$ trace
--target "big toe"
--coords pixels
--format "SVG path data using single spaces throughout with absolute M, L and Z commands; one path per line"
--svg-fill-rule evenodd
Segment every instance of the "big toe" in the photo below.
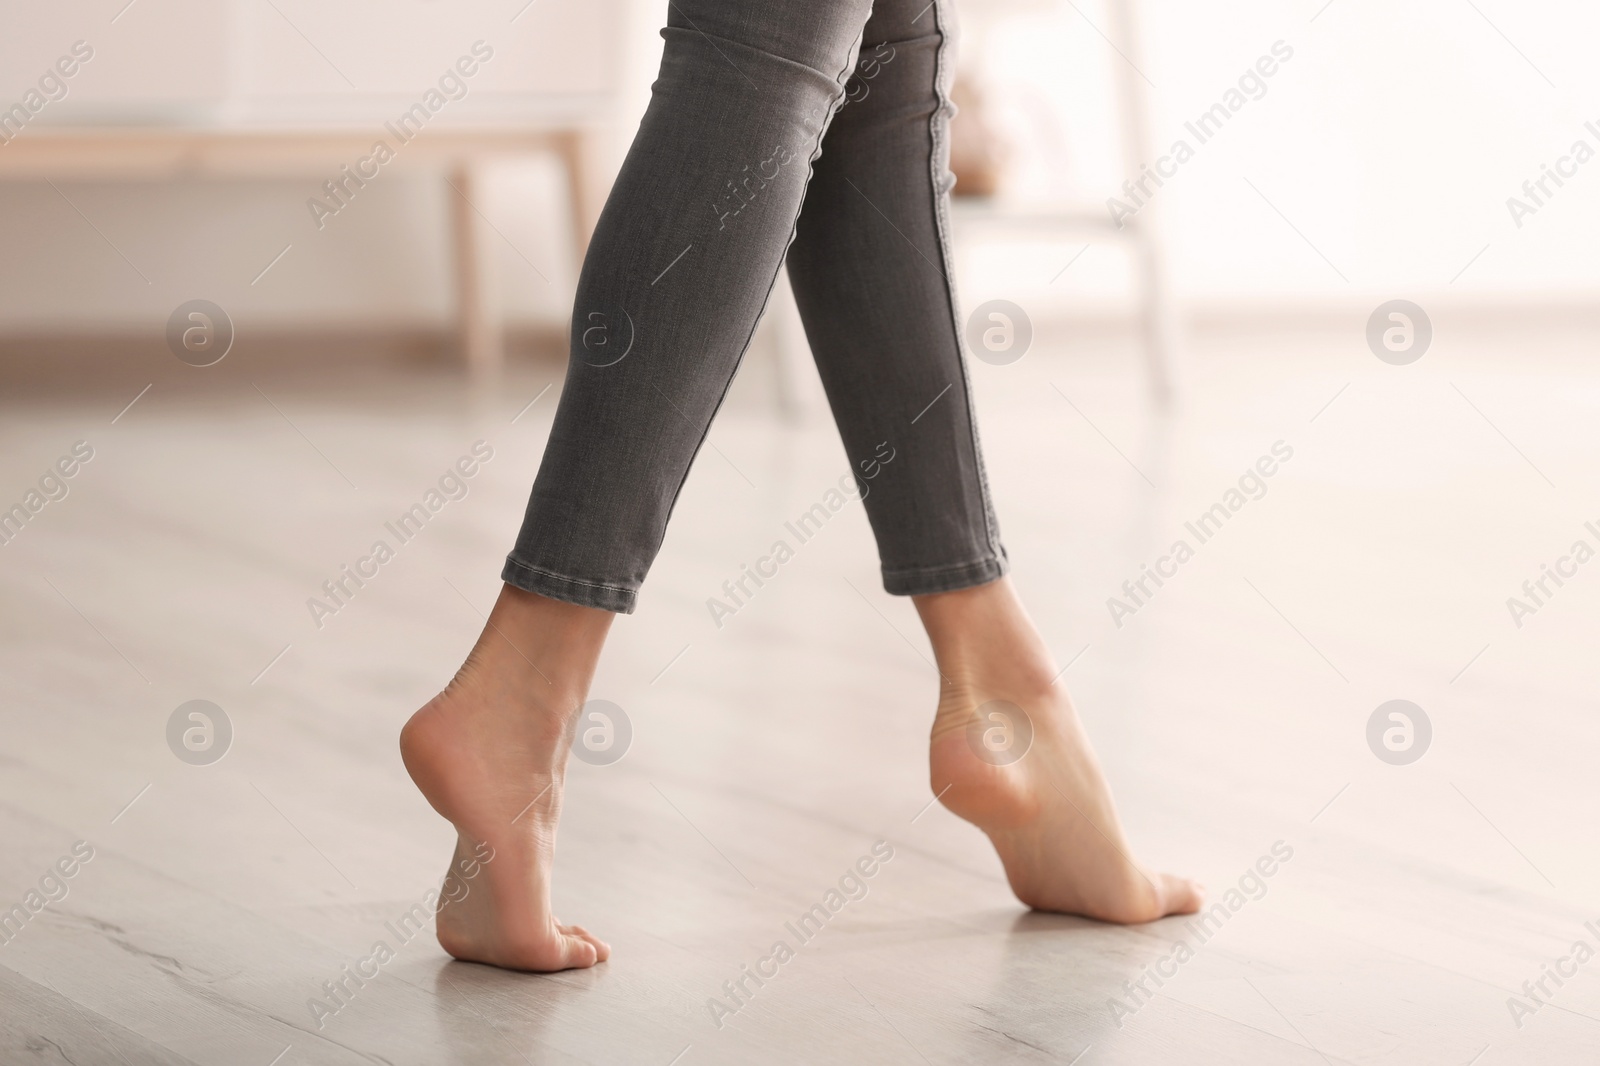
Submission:
M 1157 876 L 1162 899 L 1162 915 L 1197 913 L 1204 901 L 1205 895 L 1204 887 L 1194 880 L 1163 873 Z

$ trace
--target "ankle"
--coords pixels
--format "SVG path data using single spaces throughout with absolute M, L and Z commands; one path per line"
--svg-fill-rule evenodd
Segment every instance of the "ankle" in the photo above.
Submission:
M 614 614 L 605 611 L 561 602 L 504 585 L 479 637 L 448 690 L 485 691 L 492 699 L 559 709 L 575 709 L 585 698 Z
M 928 635 L 942 676 L 942 690 L 946 695 L 968 693 L 979 699 L 1035 697 L 1048 693 L 1057 677 L 1056 665 L 1007 577 L 982 586 L 916 597 L 914 601 Z

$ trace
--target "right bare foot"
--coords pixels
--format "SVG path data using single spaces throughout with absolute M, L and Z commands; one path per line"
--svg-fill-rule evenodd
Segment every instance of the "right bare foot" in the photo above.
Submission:
M 1053 663 L 1006 578 L 980 587 L 917 598 L 917 605 L 933 641 L 941 675 L 941 698 L 930 742 L 931 785 L 945 807 L 982 829 L 994 844 L 1015 895 L 1030 907 L 1127 924 L 1148 922 L 1170 914 L 1195 913 L 1204 894 L 1198 883 L 1174 875 L 1147 871 L 1132 860 L 1108 787 L 1069 699 L 1055 682 Z M 1022 709 L 1032 733 L 1031 746 L 1015 761 L 996 755 L 980 756 L 983 729 L 1005 729 L 1005 719 L 979 721 L 979 711 L 1005 705 Z M 979 742 L 969 739 L 975 722 Z
M 612 614 L 562 603 L 506 586 L 475 649 L 447 688 L 411 717 L 401 732 L 400 750 L 409 774 L 433 807 L 457 829 L 458 841 L 450 868 L 468 891 L 455 902 L 442 903 L 435 919 L 440 946 L 455 958 L 519 970 L 546 972 L 593 966 L 609 957 L 609 946 L 579 926 L 561 926 L 550 910 L 550 882 L 570 732 L 582 705 Z M 474 860 L 480 864 L 476 877 L 461 879 Z

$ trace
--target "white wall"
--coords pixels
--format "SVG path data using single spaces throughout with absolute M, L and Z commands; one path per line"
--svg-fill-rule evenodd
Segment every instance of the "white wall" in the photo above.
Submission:
M 1153 199 L 1170 233 L 1177 284 L 1187 303 L 1251 308 L 1281 304 L 1364 302 L 1379 294 L 1456 299 L 1593 299 L 1600 291 L 1600 158 L 1581 169 L 1536 216 L 1514 226 L 1505 201 L 1581 137 L 1600 152 L 1600 137 L 1582 128 L 1588 119 L 1600 120 L 1600 77 L 1590 53 L 1600 28 L 1600 9 L 1577 0 L 1373 3 L 1354 0 L 1243 1 L 1198 4 L 1158 0 L 1141 5 L 1155 142 L 1164 153 L 1190 120 L 1216 101 L 1278 39 L 1295 51 L 1267 83 L 1267 95 L 1244 106 Z M 1090 24 L 1110 28 L 1101 4 L 1075 2 L 1083 16 L 1064 4 L 1043 22 L 971 5 L 975 48 L 986 54 L 993 77 L 1026 104 L 1008 109 L 1023 168 L 1021 192 L 1071 189 L 1101 201 L 1127 177 L 1115 146 L 1107 95 L 1111 69 L 1122 62 Z M 984 282 L 992 288 L 1039 293 L 1076 246 L 992 256 Z M 1089 251 L 1060 281 L 1082 297 L 1120 287 L 1123 272 L 1113 249 Z M 1047 106 L 1066 118 L 1060 145 L 1036 131 Z M 1262 194 L 1306 236 L 1303 240 L 1262 198 Z

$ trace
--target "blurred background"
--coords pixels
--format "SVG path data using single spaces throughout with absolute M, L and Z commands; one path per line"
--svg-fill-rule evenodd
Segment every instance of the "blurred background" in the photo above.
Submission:
M 1155 198 L 1176 301 L 1187 321 L 1252 320 L 1366 307 L 1401 293 L 1430 307 L 1539 308 L 1546 316 L 1584 311 L 1600 276 L 1592 248 L 1599 223 L 1584 173 L 1519 230 L 1504 202 L 1585 134 L 1594 76 L 1582 50 L 1592 12 L 1559 2 L 1500 10 L 1442 1 L 1391 11 L 1339 0 L 1330 5 L 1141 3 L 1136 37 L 1118 50 L 1116 13 L 1098 5 L 1012 1 L 966 5 L 960 65 L 969 125 L 980 121 L 995 144 L 995 194 L 1008 203 L 1085 206 L 1103 215 L 1105 200 L 1171 143 L 1280 40 L 1294 55 Z M 4 102 L 18 101 L 76 40 L 95 52 L 5 154 L 17 155 L 54 128 L 102 123 L 217 132 L 345 126 L 376 134 L 478 39 L 496 53 L 436 124 L 576 130 L 586 136 L 592 197 L 601 198 L 644 105 L 660 49 L 656 6 L 615 0 L 589 5 L 412 2 L 385 9 L 240 0 L 19 7 L 0 46 Z M 106 161 L 0 160 L 8 235 L 0 323 L 7 338 L 142 334 L 184 299 L 204 294 L 254 331 L 438 334 L 453 322 L 449 187 L 401 158 L 348 212 L 318 231 L 304 204 L 334 172 L 317 159 L 298 173 L 258 157 L 207 177 L 205 158 L 144 160 L 145 173 L 105 180 Z M 550 331 L 568 312 L 573 273 L 567 175 L 555 153 L 485 153 L 485 189 L 475 200 L 493 227 L 494 297 L 513 332 Z M 1084 242 L 1075 233 L 970 233 L 962 270 L 969 304 L 1001 291 L 1036 317 L 1123 318 L 1137 298 L 1135 278 L 1118 243 L 1096 241 L 1064 276 L 1055 275 Z M 1120 106 L 1130 50 L 1149 115 L 1142 148 L 1129 147 Z M 67 191 L 82 215 L 27 170 L 33 165 Z M 287 245 L 293 250 L 262 279 L 257 275 Z
M 0 986 L 51 1040 L 84 1039 L 83 1008 L 123 1054 L 159 1061 L 358 1061 L 623 1061 L 918 1061 L 963 1061 L 1152 1062 L 1478 1062 L 1586 1062 L 1600 997 L 1591 975 L 1523 1025 L 1506 1005 L 1595 918 L 1600 595 L 1599 545 L 1600 78 L 1591 57 L 1600 11 L 1574 2 L 974 0 L 961 6 L 953 250 L 963 309 L 983 335 L 998 300 L 1015 339 L 969 359 L 989 474 L 1015 577 L 1095 738 L 1140 855 L 1222 889 L 1281 838 L 1297 856 L 1259 900 L 1127 1026 L 1110 1024 L 1105 1002 L 1179 934 L 1021 915 L 983 838 L 929 801 L 922 751 L 938 682 L 910 603 L 881 593 L 870 529 L 854 504 L 732 620 L 708 616 L 707 600 L 848 469 L 782 282 L 681 498 L 637 615 L 618 621 L 593 692 L 632 716 L 632 746 L 620 762 L 571 767 L 556 908 L 618 946 L 606 968 L 537 982 L 448 968 L 432 945 L 413 949 L 338 1023 L 340 1044 L 309 1036 L 302 1000 L 437 878 L 451 838 L 394 758 L 398 726 L 449 678 L 483 624 L 559 399 L 572 294 L 583 244 L 650 93 L 666 6 L 654 1 L 85 0 L 8 7 L 0 45 L 0 509 L 20 503 L 80 440 L 95 456 L 0 547 L 1 901 L 15 900 L 78 837 L 100 849 L 71 896 L 0 950 Z M 707 1026 L 703 1000 L 876 838 L 901 858 L 732 1032 Z M 307 604 L 478 440 L 495 449 L 470 489 L 331 619 Z M 1126 590 L 1280 442 L 1294 458 L 1131 615 Z M 214 766 L 189 765 L 165 732 L 176 707 L 202 697 L 227 711 L 233 745 Z M 1370 723 L 1396 698 L 1428 716 L 1414 759 L 1379 749 Z M 401 146 L 374 176 L 329 192 L 381 137 Z M 193 300 L 225 352 L 184 348 Z M 1384 348 L 1392 301 L 1407 301 L 1410 347 Z M 429 119 L 413 140 L 388 128 L 422 101 Z

